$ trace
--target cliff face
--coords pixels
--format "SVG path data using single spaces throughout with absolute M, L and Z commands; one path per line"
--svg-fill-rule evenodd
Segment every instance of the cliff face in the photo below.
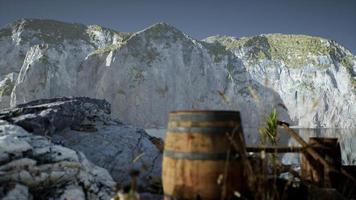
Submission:
M 96 26 L 87 26 L 47 20 L 19 20 L 0 30 L 0 106 L 4 108 L 36 99 L 60 96 L 86 96 L 107 99 L 112 105 L 113 115 L 126 122 L 149 127 L 165 127 L 168 112 L 177 109 L 235 109 L 241 111 L 244 126 L 257 127 L 272 108 L 277 107 L 281 119 L 303 127 L 354 127 L 352 120 L 356 118 L 355 93 L 355 77 L 356 59 L 351 53 L 336 43 L 325 39 L 307 36 L 284 35 L 274 34 L 238 39 L 230 37 L 214 36 L 201 41 L 193 39 L 171 26 L 163 23 L 156 24 L 136 33 L 122 33 Z
M 356 58 L 346 49 L 335 42 L 321 38 L 301 35 L 291 35 L 270 34 L 238 39 L 230 37 L 218 36 L 209 37 L 204 41 L 220 43 L 242 60 L 247 70 L 255 80 L 264 85 L 271 88 L 279 94 L 289 111 L 289 115 L 296 124 L 305 127 L 355 127 L 353 123 L 356 117 L 355 95 L 356 91 Z
M 4 108 L 22 102 L 27 102 L 34 99 L 56 96 L 65 96 L 74 94 L 76 69 L 89 53 L 97 49 L 113 43 L 120 43 L 127 34 L 117 32 L 97 26 L 86 26 L 79 24 L 70 24 L 49 20 L 18 20 L 0 30 L 0 53 L 1 57 L 0 62 L 0 77 L 3 81 L 0 84 L 0 91 L 4 91 L 1 96 L 1 106 Z
M 78 91 L 85 96 L 105 98 L 113 104 L 113 113 L 119 114 L 118 116 L 129 122 L 146 126 L 160 127 L 165 126 L 168 112 L 177 109 L 236 109 L 249 114 L 243 117 L 245 126 L 252 126 L 258 124 L 259 117 L 256 104 L 249 90 L 253 90 L 257 93 L 265 93 L 270 100 L 261 104 L 268 110 L 274 102 L 278 102 L 279 98 L 278 94 L 266 88 L 252 79 L 241 61 L 219 44 L 209 44 L 192 39 L 173 27 L 166 24 L 160 23 L 134 34 L 123 44 L 116 48 L 92 53 L 82 64 L 78 71 L 77 85 Z M 89 84 L 80 80 L 90 80 Z

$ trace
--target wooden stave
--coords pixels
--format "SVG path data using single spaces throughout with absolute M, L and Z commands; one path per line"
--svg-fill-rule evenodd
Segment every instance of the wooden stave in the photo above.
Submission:
M 240 116 L 238 112 L 229 112 L 225 115 L 222 110 L 221 113 L 214 114 L 210 112 L 204 112 L 190 111 L 183 113 L 175 112 L 171 112 L 169 116 L 168 130 L 166 138 L 164 158 L 163 161 L 163 172 L 162 176 L 165 181 L 165 196 L 170 197 L 175 196 L 172 189 L 167 189 L 167 185 L 168 181 L 166 173 L 168 173 L 170 167 L 166 166 L 172 163 L 188 162 L 188 166 L 194 162 L 210 162 L 212 167 L 222 165 L 218 169 L 222 169 L 222 166 L 225 166 L 225 161 L 229 160 L 231 166 L 239 166 L 241 168 L 233 173 L 229 171 L 229 176 L 236 176 L 226 181 L 239 180 L 243 175 L 242 165 L 237 153 L 235 152 L 231 153 L 229 157 L 223 156 L 229 150 L 225 147 L 228 141 L 227 138 L 223 143 L 225 148 L 216 148 L 200 149 L 193 151 L 178 151 L 178 153 L 186 155 L 178 158 L 172 158 L 172 156 L 167 156 L 167 152 L 172 151 L 177 153 L 177 149 L 171 147 L 167 149 L 169 145 L 170 136 L 175 135 L 179 137 L 214 137 L 214 135 L 220 136 L 225 133 L 230 134 L 234 131 L 239 132 L 236 134 L 242 134 L 242 128 L 240 124 Z M 198 159 L 193 157 L 201 154 L 204 153 L 204 159 L 196 160 Z M 241 182 L 237 183 L 227 184 L 228 185 L 234 185 L 242 189 Z M 205 194 L 203 199 L 210 199 L 206 197 L 213 195 L 214 194 Z M 176 185 L 175 180 L 171 184 L 172 187 Z M 228 188 L 228 193 L 232 194 L 231 188 Z M 215 174 L 215 178 L 211 179 L 212 182 L 219 175 Z M 192 112 L 195 117 L 188 117 Z M 221 121 L 221 116 L 228 116 Z M 213 189 L 220 186 L 211 184 L 209 185 L 214 185 Z M 204 117 L 204 113 L 208 113 L 208 117 Z M 209 184 L 203 187 L 205 191 Z M 219 198 L 217 196 L 210 198 L 213 199 Z M 215 173 L 222 174 L 219 170 Z M 218 157 L 214 157 L 218 154 Z

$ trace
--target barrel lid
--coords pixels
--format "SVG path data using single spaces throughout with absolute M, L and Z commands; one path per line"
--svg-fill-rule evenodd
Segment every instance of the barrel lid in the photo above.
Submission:
M 240 113 L 239 111 L 227 110 L 176 110 L 178 111 L 173 111 L 169 113 L 169 116 L 170 120 L 178 121 L 182 120 L 201 121 L 208 121 L 223 120 L 221 121 L 228 120 L 232 120 L 240 122 Z
M 170 114 L 176 114 L 193 113 L 206 113 L 208 114 L 213 113 L 217 114 L 222 113 L 232 113 L 230 114 L 236 113 L 234 114 L 239 113 L 237 114 L 241 113 L 239 111 L 231 110 L 198 110 L 192 109 L 194 110 L 179 110 L 171 111 Z

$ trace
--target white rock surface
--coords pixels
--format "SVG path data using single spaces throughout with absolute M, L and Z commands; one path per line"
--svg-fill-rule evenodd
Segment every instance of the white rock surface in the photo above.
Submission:
M 34 134 L 47 136 L 56 145 L 38 149 L 32 150 L 35 154 L 41 154 L 47 151 L 56 152 L 61 152 L 51 160 L 57 162 L 64 160 L 73 160 L 78 162 L 76 151 L 83 152 L 88 160 L 95 164 L 108 170 L 115 181 L 121 186 L 128 185 L 131 179 L 130 174 L 130 170 L 138 170 L 141 172 L 138 178 L 138 186 L 140 191 L 147 191 L 161 175 L 161 169 L 162 155 L 159 148 L 161 141 L 148 135 L 143 129 L 128 125 L 123 124 L 110 118 L 110 104 L 104 100 L 92 99 L 84 97 L 77 97 L 73 98 L 63 98 L 43 99 L 19 105 L 14 108 L 0 112 L 0 118 L 17 125 Z M 10 137 L 0 140 L 0 158 L 6 159 L 7 154 L 2 152 L 12 152 L 12 155 L 16 155 L 22 152 L 31 150 L 31 146 L 25 140 L 18 140 Z M 19 166 L 20 164 L 37 165 L 30 160 L 21 160 L 21 163 L 10 163 L 0 167 L 6 169 L 10 166 Z M 74 187 L 73 191 L 78 191 Z
M 355 128 L 356 112 L 356 57 L 349 51 L 334 41 L 316 37 L 301 35 L 268 34 L 252 37 L 248 37 L 239 39 L 231 37 L 221 36 L 213 36 L 204 40 L 208 42 L 217 42 L 223 45 L 229 50 L 242 60 L 247 70 L 254 79 L 277 92 L 280 96 L 288 109 L 289 117 L 300 127 L 310 128 L 321 127 Z
M 13 125 L 0 119 L 0 199 L 27 199 L 25 200 L 35 199 L 109 199 L 114 191 L 115 183 L 108 172 L 104 169 L 96 166 L 89 162 L 83 154 L 61 146 L 53 144 L 46 137 L 30 134 L 19 126 Z
M 146 127 L 162 127 L 166 125 L 168 111 L 179 109 L 239 109 L 243 115 L 242 119 L 246 127 L 259 124 L 259 117 L 258 109 L 269 110 L 275 102 L 279 102 L 278 94 L 254 81 L 246 71 L 241 62 L 232 54 L 224 50 L 221 45 L 212 45 L 191 39 L 175 28 L 164 23 L 160 23 L 134 34 L 120 47 L 113 50 L 102 52 L 94 52 L 84 61 L 78 71 L 77 87 L 79 92 L 85 96 L 103 98 L 112 103 L 113 114 L 130 123 L 142 125 Z M 261 101 L 261 106 L 257 106 L 249 90 L 265 94 L 266 101 Z M 107 66 L 107 58 L 112 58 L 111 65 Z M 281 115 L 285 114 L 288 121 L 288 117 L 281 108 Z M 91 80 L 89 83 L 79 80 Z
M 161 169 L 162 155 L 154 144 L 151 142 L 150 137 L 144 130 L 128 125 L 118 125 L 113 123 L 112 125 L 97 125 L 98 132 L 93 132 L 66 130 L 53 136 L 53 141 L 59 141 L 65 146 L 85 153 L 87 158 L 91 161 L 104 168 L 107 169 L 116 182 L 122 186 L 129 184 L 130 179 L 130 170 L 135 169 L 141 171 L 138 181 L 139 186 L 139 190 L 147 190 L 151 183 L 161 177 Z
M 148 128 L 166 127 L 167 112 L 177 109 L 236 109 L 241 111 L 244 127 L 258 127 L 272 107 L 277 107 L 281 119 L 302 127 L 355 127 L 356 110 L 355 101 L 355 57 L 347 50 L 333 41 L 315 37 L 274 34 L 254 37 L 237 39 L 229 37 L 215 36 L 202 41 L 195 40 L 169 25 L 160 23 L 133 34 L 120 33 L 97 26 L 87 26 L 76 24 L 69 24 L 47 20 L 20 20 L 0 30 L 0 80 L 5 78 L 10 73 L 19 74 L 11 90 L 11 98 L 7 94 L 2 97 L 0 106 L 6 107 L 40 98 L 63 96 L 87 96 L 97 98 L 104 98 L 112 104 L 113 115 L 126 122 Z
M 14 187 L 10 189 L 4 197 L 1 198 L 4 200 L 26 200 L 33 199 L 32 195 L 29 192 L 27 187 L 21 184 L 15 184 L 15 185 L 11 187 Z

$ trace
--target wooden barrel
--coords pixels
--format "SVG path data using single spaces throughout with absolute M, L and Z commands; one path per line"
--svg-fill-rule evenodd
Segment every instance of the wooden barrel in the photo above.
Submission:
M 301 156 L 301 176 L 305 179 L 319 186 L 326 187 L 332 187 L 333 185 L 332 177 L 334 172 L 332 170 L 325 167 L 319 162 L 311 157 L 309 154 L 303 153 Z M 337 138 L 322 138 L 312 137 L 308 139 L 310 147 L 315 149 L 324 159 L 333 165 L 336 169 L 340 169 L 341 165 L 341 152 L 340 145 Z
M 239 112 L 235 111 L 176 111 L 169 114 L 168 128 L 165 141 L 162 174 L 163 187 L 165 195 L 165 199 L 221 199 L 222 196 L 228 198 L 232 196 L 235 191 L 241 193 L 243 178 L 243 169 L 241 159 L 239 159 L 238 150 L 232 146 L 232 142 L 239 144 L 244 143 L 244 139 L 242 131 L 240 116 Z

